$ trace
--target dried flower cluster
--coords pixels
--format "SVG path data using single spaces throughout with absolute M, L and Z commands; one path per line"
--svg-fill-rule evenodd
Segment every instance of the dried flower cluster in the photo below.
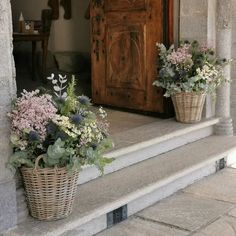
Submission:
M 217 87 L 219 87 L 223 82 L 227 82 L 223 75 L 223 66 L 228 62 L 224 59 L 218 59 L 215 55 L 214 50 L 205 46 L 200 45 L 197 41 L 191 42 L 186 41 L 181 43 L 179 48 L 175 49 L 174 44 L 168 49 L 162 44 L 156 44 L 159 50 L 158 65 L 158 79 L 152 84 L 158 87 L 161 87 L 165 89 L 165 93 L 164 95 L 168 97 L 176 93 L 185 92 L 210 93 L 214 93 Z
M 40 94 L 39 89 L 32 92 L 28 92 L 24 90 L 21 97 L 17 99 L 14 105 L 14 108 L 9 116 L 13 122 L 11 124 L 12 128 L 12 132 L 21 137 L 25 137 L 24 133 L 36 132 L 42 141 L 46 136 L 46 126 L 50 120 L 54 118 L 56 114 L 57 110 L 53 104 L 52 96 L 47 94 Z
M 51 80 L 54 90 L 54 96 L 47 94 L 43 94 L 38 90 L 31 92 L 24 91 L 19 98 L 15 101 L 13 110 L 9 115 L 12 124 L 11 133 L 11 139 L 14 149 L 14 153 L 11 159 L 10 163 L 12 167 L 17 168 L 22 166 L 33 167 L 36 159 L 40 155 L 44 156 L 41 167 L 62 167 L 66 166 L 69 170 L 79 169 L 82 165 L 95 164 L 102 172 L 105 165 L 112 160 L 103 157 L 102 152 L 108 148 L 112 147 L 112 142 L 107 138 L 109 125 L 106 119 L 106 112 L 100 107 L 96 114 L 89 109 L 91 103 L 89 98 L 85 96 L 76 96 L 75 91 L 75 82 L 74 78 L 66 87 L 67 78 L 59 75 L 59 79 L 55 79 L 53 74 L 47 79 Z

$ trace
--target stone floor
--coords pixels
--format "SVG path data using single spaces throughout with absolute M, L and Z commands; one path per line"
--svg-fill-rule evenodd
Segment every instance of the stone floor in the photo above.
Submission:
M 228 168 L 202 180 L 183 190 L 172 196 L 161 201 L 155 205 L 140 212 L 129 219 L 97 235 L 100 236 L 183 236 L 187 235 L 198 236 L 236 236 L 236 169 Z
M 142 126 L 153 123 L 154 122 L 160 121 L 161 122 L 163 120 L 154 117 L 137 114 L 133 113 L 120 111 L 118 110 L 105 108 L 105 109 L 107 112 L 108 116 L 108 120 L 110 124 L 110 133 L 111 135 L 121 133 L 124 131 L 130 130 Z

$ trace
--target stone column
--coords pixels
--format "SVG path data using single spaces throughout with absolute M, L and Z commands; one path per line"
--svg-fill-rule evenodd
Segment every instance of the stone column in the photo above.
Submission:
M 198 40 L 202 44 L 215 48 L 215 37 L 216 35 L 215 30 L 216 22 L 215 24 L 216 16 L 216 0 L 180 0 L 180 39 L 187 39 L 191 41 Z M 203 113 L 203 117 L 208 118 L 215 116 L 215 101 L 210 95 L 207 96 L 205 105 Z
M 10 111 L 12 98 L 15 96 L 16 90 L 14 75 L 14 63 L 12 55 L 12 28 L 11 9 L 10 0 L 1 0 L 0 3 L 0 235 L 5 231 L 15 226 L 17 222 L 16 194 L 15 182 L 12 173 L 6 168 L 6 164 L 11 154 L 11 149 L 9 141 L 10 125 L 6 115 Z
M 232 29 L 231 4 L 231 0 L 217 0 L 217 28 L 216 47 L 217 55 L 221 58 L 231 59 L 231 33 Z M 220 118 L 220 123 L 216 127 L 216 134 L 221 135 L 233 135 L 233 129 L 231 116 L 230 111 L 230 83 L 226 83 L 217 90 L 216 111 L 216 116 Z M 231 79 L 231 69 L 229 64 L 224 69 L 224 74 L 227 79 Z

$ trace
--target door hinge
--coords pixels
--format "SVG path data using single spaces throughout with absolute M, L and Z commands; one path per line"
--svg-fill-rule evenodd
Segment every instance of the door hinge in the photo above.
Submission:
M 225 168 L 227 163 L 226 160 L 226 158 L 221 158 L 223 159 L 218 159 L 220 160 L 216 161 L 216 172 L 221 170 Z
M 125 205 L 108 213 L 107 214 L 107 228 L 109 228 L 116 224 L 117 224 L 127 219 L 127 205 Z

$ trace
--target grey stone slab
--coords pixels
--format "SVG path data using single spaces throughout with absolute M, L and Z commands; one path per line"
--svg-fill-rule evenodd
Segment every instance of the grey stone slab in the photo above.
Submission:
M 104 109 L 106 110 L 108 115 L 107 118 L 110 123 L 110 132 L 112 135 L 115 134 L 119 133 L 132 129 L 148 124 L 154 122 L 161 122 L 162 120 L 160 119 L 148 116 L 141 115 L 127 112 L 113 110 L 109 109 Z
M 145 220 L 138 218 L 132 218 L 128 220 L 121 223 L 117 225 L 112 228 L 100 233 L 96 236 L 158 236 L 184 236 L 189 234 L 189 232 L 177 229 L 173 227 L 164 225 L 158 223 Z
M 184 190 L 185 192 L 192 193 L 196 195 L 204 196 L 213 199 L 215 199 L 229 202 L 236 203 L 236 169 L 228 168 L 219 172 L 215 175 L 214 176 L 210 176 L 193 185 L 189 187 Z
M 71 230 L 69 230 L 59 235 L 62 236 L 88 236 L 95 235 L 96 233 L 106 229 L 107 228 L 106 221 L 106 215 L 93 220 L 86 224 L 81 227 L 75 228 Z
M 210 200 L 206 198 L 198 197 L 191 194 L 183 193 L 178 194 L 166 199 L 151 207 L 146 209 L 138 214 L 140 216 L 145 218 L 172 225 L 182 228 L 187 230 L 194 231 L 200 228 L 216 219 L 223 214 L 230 211 L 234 205 L 227 203 L 221 202 L 214 200 Z
M 17 215 L 16 198 L 15 185 L 14 181 L 9 181 L 5 183 L 0 183 L 0 234 L 7 230 L 16 226 L 17 222 Z
M 118 133 L 113 134 L 112 137 L 114 141 L 115 145 L 115 146 L 114 150 L 130 146 L 132 144 L 136 144 L 149 140 L 156 139 L 160 139 L 160 143 L 162 141 L 164 136 L 167 139 L 173 138 L 181 135 L 177 132 L 181 132 L 185 134 L 190 132 L 193 131 L 209 126 L 209 122 L 214 122 L 210 125 L 213 125 L 219 121 L 214 119 L 203 120 L 199 123 L 195 124 L 185 124 L 177 122 L 173 119 L 168 119 L 166 120 L 159 120 L 156 122 L 151 122 L 147 124 L 131 129 Z
M 210 224 L 206 227 L 193 235 L 194 236 L 235 236 L 236 234 L 236 219 L 232 217 L 229 217 L 226 216 L 222 217 L 216 221 Z
M 231 210 L 228 214 L 228 215 L 236 218 L 236 206 L 235 208 Z

